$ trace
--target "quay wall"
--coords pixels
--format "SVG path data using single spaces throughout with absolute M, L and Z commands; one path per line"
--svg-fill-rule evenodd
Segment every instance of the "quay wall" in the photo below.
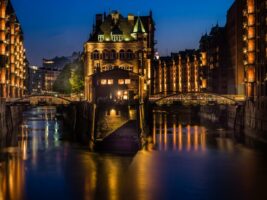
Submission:
M 226 127 L 234 130 L 234 134 L 239 137 L 242 136 L 246 136 L 257 141 L 267 143 L 267 100 L 258 101 L 254 101 L 248 100 L 244 104 L 240 105 L 215 105 L 201 106 L 199 113 L 201 120 L 207 120 L 210 122 L 222 125 Z
M 0 99 L 0 147 L 3 147 L 16 145 L 17 141 L 17 132 L 19 128 L 19 126 L 22 120 L 23 111 L 25 110 L 25 106 L 10 105 L 6 103 L 4 99 Z
M 267 143 L 267 98 L 260 98 L 260 99 L 253 101 L 246 101 L 244 108 L 245 112 L 244 113 L 244 128 L 245 134 L 253 138 L 261 141 L 265 143 Z

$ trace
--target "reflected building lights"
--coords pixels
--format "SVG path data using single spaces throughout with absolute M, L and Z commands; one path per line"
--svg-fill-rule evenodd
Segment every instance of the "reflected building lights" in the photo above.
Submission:
M 204 152 L 206 149 L 206 131 L 204 127 L 201 127 L 201 147 Z
M 198 149 L 199 144 L 198 146 L 199 143 L 198 138 L 198 133 L 199 135 L 198 131 L 198 127 L 196 126 L 194 126 L 194 150 L 197 151 Z
M 179 151 L 181 151 L 183 147 L 182 138 L 182 126 L 183 125 L 179 124 L 178 131 L 179 145 Z
M 192 150 L 197 151 L 206 149 L 206 128 L 196 125 L 192 126 L 188 124 L 184 126 L 176 123 L 176 115 L 170 116 L 166 113 L 163 112 L 153 113 L 153 143 L 156 148 L 157 146 L 159 151 L 163 150 L 166 151 L 168 150 L 181 151 L 184 149 L 188 152 Z M 168 129 L 172 129 L 172 132 L 168 133 Z M 157 128 L 157 124 L 159 124 L 159 131 Z M 172 121 L 172 124 L 167 122 Z M 158 131 L 158 138 L 157 135 L 157 129 Z
M 187 151 L 190 151 L 191 147 L 191 126 L 189 125 L 188 124 L 186 129 L 187 131 Z
M 24 167 L 23 163 L 19 158 L 15 156 L 10 154 L 9 159 L 4 164 L 3 162 L 0 168 L 0 182 L 1 180 L 0 189 L 0 200 L 5 200 L 7 199 L 12 200 L 23 199 L 24 194 L 25 176 L 24 171 Z
M 160 127 L 159 128 L 159 148 L 161 151 L 162 145 L 162 119 L 163 121 L 162 117 L 162 113 L 160 113 L 159 122 Z
M 167 144 L 168 146 L 167 141 L 168 143 L 167 138 L 167 114 L 164 114 L 164 149 L 166 152 L 167 148 Z
M 156 116 L 157 116 L 155 112 L 153 112 L 153 143 L 155 146 L 156 142 L 156 127 L 157 129 L 156 122 Z
M 174 121 L 173 126 L 173 149 L 176 150 L 176 145 L 177 147 L 176 140 L 176 124 Z

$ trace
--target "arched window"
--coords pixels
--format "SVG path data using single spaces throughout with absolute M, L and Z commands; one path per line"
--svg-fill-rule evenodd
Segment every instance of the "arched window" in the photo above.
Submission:
M 104 50 L 103 53 L 103 58 L 104 60 L 108 60 L 110 58 L 109 53 L 109 51 L 108 50 Z
M 131 50 L 127 50 L 127 51 L 126 55 L 127 59 L 133 59 L 134 55 L 133 57 L 133 52 Z
M 124 60 L 125 58 L 125 51 L 124 50 L 120 50 L 119 55 L 120 60 Z
M 116 60 L 116 55 L 117 55 L 115 50 L 112 50 L 110 53 L 110 59 L 114 60 L 115 58 Z
M 99 60 L 100 56 L 99 51 L 95 50 L 92 54 L 92 59 L 97 60 Z

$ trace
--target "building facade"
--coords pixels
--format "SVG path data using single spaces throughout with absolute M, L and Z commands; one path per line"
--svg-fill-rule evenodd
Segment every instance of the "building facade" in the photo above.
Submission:
M 178 53 L 172 53 L 170 57 L 160 57 L 159 60 L 155 61 L 153 67 L 153 94 L 166 94 L 164 95 L 176 93 L 199 92 L 200 88 L 199 70 L 201 62 L 201 58 L 200 54 L 198 50 L 185 50 Z
M 98 72 L 99 73 L 110 71 L 117 68 L 136 74 L 140 77 L 140 95 L 145 97 L 149 95 L 151 91 L 151 68 L 154 57 L 154 33 L 155 29 L 151 11 L 148 16 L 135 16 L 130 14 L 126 17 L 122 16 L 119 12 L 114 11 L 109 14 L 96 14 L 96 21 L 89 39 L 84 45 L 85 76 L 85 97 L 89 102 L 93 101 L 93 91 L 95 87 L 93 84 L 93 75 Z M 115 90 L 113 95 L 110 96 L 115 96 Z
M 28 71 L 28 82 L 27 86 L 28 94 L 39 94 L 41 93 L 42 85 L 42 75 L 40 70 L 38 66 L 29 66 Z
M 244 17 L 243 16 L 243 12 L 245 4 L 245 0 L 236 0 L 229 9 L 227 13 L 227 20 L 225 28 L 226 40 L 227 49 L 228 65 L 228 85 L 227 83 L 228 92 L 226 93 L 230 94 L 245 95 L 244 74 L 245 76 L 244 57 L 243 49 L 244 47 L 244 38 L 243 21 Z
M 0 97 L 7 98 L 15 98 L 22 97 L 24 94 L 26 89 L 25 85 L 26 69 L 26 61 L 25 50 L 23 42 L 23 33 L 19 22 L 10 0 L 0 0 Z
M 228 75 L 228 70 L 229 64 L 228 66 L 227 46 L 225 42 L 226 41 L 225 32 L 225 27 L 221 27 L 217 25 L 211 28 L 210 33 L 202 36 L 200 42 L 200 49 L 202 57 L 201 75 L 201 79 L 203 83 L 202 91 L 220 94 L 228 94 L 228 89 L 227 85 L 230 78 Z
M 244 66 L 245 64 L 245 82 L 246 96 L 251 99 L 260 100 L 267 96 L 267 61 L 267 23 L 266 19 L 267 15 L 267 2 L 262 0 L 246 0 L 245 9 L 243 10 L 244 20 L 244 32 L 245 30 L 244 39 L 245 45 L 243 51 L 245 55 Z

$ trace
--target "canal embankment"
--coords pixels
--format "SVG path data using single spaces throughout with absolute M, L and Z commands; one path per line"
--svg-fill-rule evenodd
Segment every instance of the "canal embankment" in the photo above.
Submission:
M 246 139 L 250 140 L 254 140 L 258 142 L 265 143 L 267 144 L 267 121 L 266 117 L 267 111 L 263 105 L 256 102 L 251 101 L 247 101 L 243 104 L 231 105 L 206 105 L 200 106 L 199 116 L 202 121 L 208 121 L 215 124 L 219 124 L 222 126 L 233 130 L 234 136 L 238 138 L 246 136 L 245 140 Z
M 16 145 L 17 141 L 17 132 L 20 124 L 22 120 L 22 114 L 25 109 L 25 106 L 8 104 L 5 100 L 6 99 L 0 99 L 0 147 L 11 146 Z

